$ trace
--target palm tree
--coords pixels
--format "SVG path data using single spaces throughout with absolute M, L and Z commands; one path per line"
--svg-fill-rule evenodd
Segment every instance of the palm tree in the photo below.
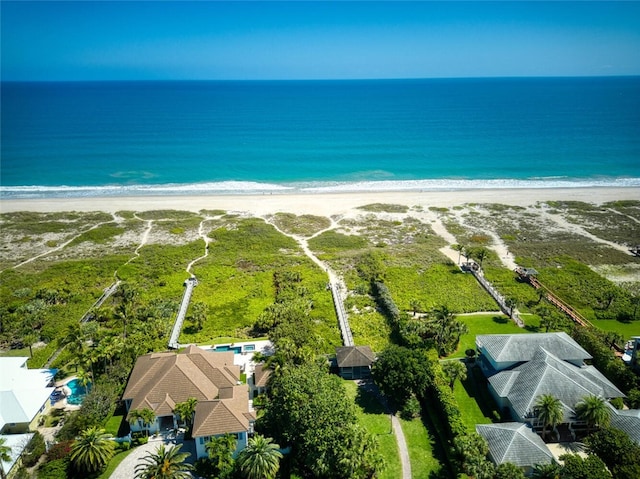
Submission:
M 151 409 L 147 408 L 141 409 L 134 409 L 129 412 L 129 422 L 131 425 L 135 424 L 140 420 L 146 431 L 148 437 L 149 433 L 149 429 L 151 425 L 155 420 L 155 413 Z
M 149 452 L 135 468 L 135 479 L 190 479 L 192 476 L 189 471 L 193 470 L 193 466 L 184 460 L 191 454 L 179 452 L 182 445 L 178 445 L 167 449 L 163 443 L 153 452 Z
M 6 438 L 0 438 L 0 476 L 2 479 L 6 479 L 6 474 L 4 470 L 3 462 L 9 462 L 12 460 L 11 453 L 11 447 L 5 445 L 6 441 Z
M 549 464 L 535 464 L 531 477 L 535 479 L 558 479 L 560 471 L 559 465 L 555 463 Z
M 234 465 L 234 460 L 233 456 L 237 447 L 235 435 L 229 434 L 224 434 L 226 435 L 212 437 L 205 445 L 205 449 L 208 454 L 214 475 L 217 476 L 226 476 L 232 472 Z
M 467 377 L 467 369 L 465 365 L 461 361 L 455 360 L 450 361 L 446 361 L 442 363 L 442 369 L 449 378 L 450 380 L 450 387 L 453 392 L 454 384 L 457 379 L 464 381 Z
M 534 407 L 538 420 L 543 423 L 543 437 L 545 437 L 547 426 L 551 426 L 553 428 L 562 422 L 564 414 L 563 411 L 563 407 L 561 401 L 550 394 L 545 394 L 538 396 Z
M 481 268 L 484 260 L 485 259 L 486 259 L 489 254 L 489 252 L 486 248 L 482 247 L 475 250 L 474 253 L 475 257 L 478 261 Z
M 98 471 L 106 465 L 114 454 L 115 442 L 111 438 L 104 430 L 94 426 L 82 432 L 80 436 L 72 445 L 70 458 L 73 465 L 79 472 L 85 472 L 90 473 Z
M 593 395 L 590 395 L 583 398 L 575 407 L 576 414 L 578 418 L 585 421 L 589 428 L 596 427 L 605 427 L 609 425 L 610 421 L 611 411 L 604 398 Z
M 198 402 L 196 398 L 190 397 L 185 401 L 180 403 L 176 403 L 174 407 L 174 413 L 178 415 L 185 424 L 189 429 L 192 425 L 196 407 Z
M 206 304 L 201 302 L 197 302 L 192 305 L 191 310 L 191 316 L 190 318 L 193 323 L 196 330 L 201 330 L 206 319 Z
M 247 447 L 242 450 L 238 458 L 238 463 L 242 472 L 247 479 L 274 479 L 279 467 L 279 460 L 283 457 L 279 450 L 279 445 L 272 442 L 272 438 L 266 438 L 258 434 L 249 439 Z
M 451 248 L 459 253 L 458 260 L 458 265 L 460 265 L 460 260 L 461 256 L 466 249 L 465 246 L 458 244 L 455 244 L 451 245 Z

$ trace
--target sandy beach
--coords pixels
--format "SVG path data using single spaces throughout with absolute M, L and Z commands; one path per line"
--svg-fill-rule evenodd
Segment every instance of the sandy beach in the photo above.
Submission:
M 490 189 L 483 189 L 421 192 L 415 191 L 339 193 L 243 195 L 108 197 L 0 200 L 0 213 L 22 211 L 47 212 L 70 211 L 102 211 L 111 213 L 124 210 L 142 211 L 166 209 L 192 211 L 221 209 L 227 211 L 249 212 L 258 216 L 280 212 L 329 216 L 342 214 L 356 207 L 374 203 L 389 203 L 409 206 L 436 207 L 450 207 L 471 203 L 497 203 L 520 206 L 530 206 L 542 201 L 579 201 L 598 204 L 618 200 L 640 200 L 640 188 L 593 188 Z

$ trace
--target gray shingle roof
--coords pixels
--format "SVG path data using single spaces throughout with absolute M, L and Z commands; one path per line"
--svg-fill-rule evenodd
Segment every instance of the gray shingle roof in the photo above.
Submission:
M 510 462 L 521 467 L 532 466 L 536 464 L 547 464 L 553 462 L 553 456 L 543 441 L 531 428 L 528 424 L 511 422 L 494 424 L 476 425 L 476 431 L 486 439 L 489 445 L 490 456 L 496 464 Z
M 618 410 L 614 409 L 614 412 L 611 416 L 611 426 L 621 430 L 627 433 L 631 439 L 640 445 L 640 409 Z
M 623 393 L 602 376 L 596 376 L 590 366 L 578 367 L 559 358 L 539 346 L 538 351 L 529 362 L 519 366 L 510 371 L 503 371 L 489 378 L 490 383 L 501 397 L 507 397 L 518 417 L 525 417 L 533 411 L 537 397 L 543 394 L 550 394 L 559 399 L 565 407 L 565 420 L 568 420 L 576 403 L 589 394 L 608 398 L 615 397 L 624 397 Z
M 369 346 L 350 346 L 348 347 L 342 347 L 336 348 L 336 358 L 338 367 L 370 367 L 376 357 Z
M 553 352 L 557 357 L 563 360 L 581 361 L 592 358 L 577 342 L 564 332 L 557 332 L 553 333 L 477 335 L 476 340 L 477 347 L 484 349 L 488 355 L 492 357 L 495 362 L 513 362 L 530 361 L 540 347 Z

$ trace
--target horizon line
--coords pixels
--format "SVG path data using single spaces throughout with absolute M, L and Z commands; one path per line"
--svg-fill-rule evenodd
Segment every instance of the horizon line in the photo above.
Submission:
M 137 82 L 230 82 L 338 82 L 365 81 L 408 81 L 431 80 L 468 80 L 491 79 L 553 79 L 604 78 L 629 78 L 640 77 L 640 73 L 634 74 L 570 75 L 500 75 L 478 76 L 451 76 L 417 77 L 341 78 L 269 78 L 259 79 L 225 78 L 194 79 L 174 78 L 168 78 L 108 79 L 0 79 L 0 83 L 92 83 L 126 82 L 130 83 Z

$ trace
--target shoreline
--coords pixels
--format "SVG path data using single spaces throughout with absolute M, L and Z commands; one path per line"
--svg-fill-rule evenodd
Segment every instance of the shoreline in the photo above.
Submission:
M 228 194 L 210 195 L 142 196 L 30 199 L 0 199 L 0 214 L 23 211 L 48 213 L 53 212 L 76 211 L 82 212 L 99 211 L 114 213 L 118 211 L 181 210 L 197 212 L 204 209 L 240 212 L 250 212 L 257 215 L 271 214 L 281 212 L 330 216 L 343 213 L 355 208 L 374 203 L 391 203 L 409 206 L 436 207 L 452 207 L 472 203 L 498 203 L 515 206 L 530 206 L 542 201 L 578 201 L 597 204 L 622 200 L 640 200 L 640 187 L 577 187 L 571 188 L 458 189 L 446 191 L 395 191 L 339 193 L 281 193 L 232 195 Z

